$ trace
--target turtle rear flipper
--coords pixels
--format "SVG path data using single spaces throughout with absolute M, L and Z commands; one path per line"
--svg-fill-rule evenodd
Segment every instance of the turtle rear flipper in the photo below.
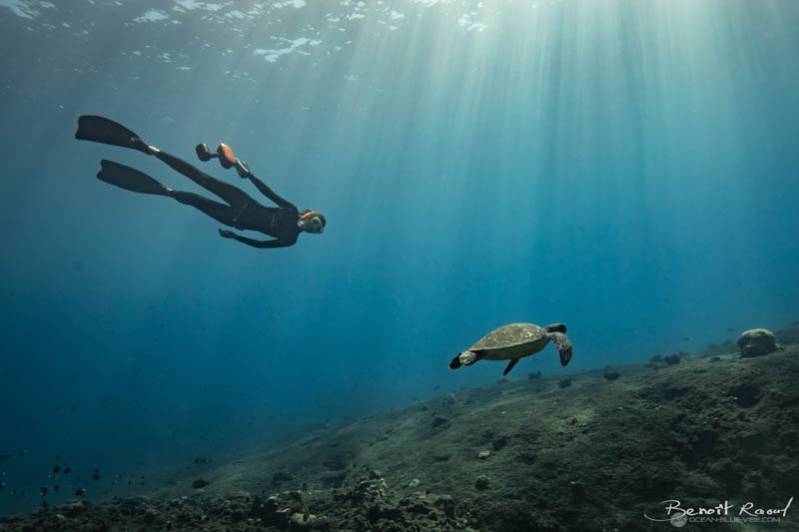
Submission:
M 512 359 L 508 364 L 505 369 L 503 373 L 503 375 L 507 375 L 519 361 L 518 357 L 517 359 Z

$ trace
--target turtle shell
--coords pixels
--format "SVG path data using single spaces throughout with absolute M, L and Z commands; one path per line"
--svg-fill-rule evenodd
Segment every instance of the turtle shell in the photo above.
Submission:
M 545 347 L 549 341 L 549 336 L 543 328 L 531 323 L 513 323 L 501 327 L 490 332 L 473 345 L 470 350 L 480 352 L 483 358 L 494 359 L 509 359 L 518 358 L 536 353 Z

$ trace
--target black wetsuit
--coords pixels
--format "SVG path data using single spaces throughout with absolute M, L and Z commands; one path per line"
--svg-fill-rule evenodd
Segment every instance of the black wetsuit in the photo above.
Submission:
M 164 152 L 158 152 L 155 156 L 174 169 L 222 199 L 225 204 L 191 192 L 177 191 L 164 187 L 163 195 L 170 196 L 182 203 L 193 206 L 221 223 L 242 230 L 254 230 L 275 238 L 271 240 L 261 241 L 230 233 L 230 237 L 248 245 L 259 248 L 274 248 L 291 246 L 296 242 L 300 231 L 298 226 L 299 212 L 295 206 L 278 195 L 260 180 L 251 174 L 247 176 L 260 192 L 276 204 L 278 208 L 264 206 L 239 188 L 208 175 L 190 164 L 174 156 Z

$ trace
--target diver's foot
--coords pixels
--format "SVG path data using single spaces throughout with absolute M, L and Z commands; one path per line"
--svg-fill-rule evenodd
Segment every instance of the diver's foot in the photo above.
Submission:
M 161 152 L 159 149 L 153 146 L 148 145 L 141 139 L 137 137 L 130 138 L 134 148 L 148 155 L 156 155 Z

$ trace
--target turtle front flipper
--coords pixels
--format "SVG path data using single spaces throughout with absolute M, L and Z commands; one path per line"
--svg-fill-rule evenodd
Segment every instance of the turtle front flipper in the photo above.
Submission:
M 559 332 L 550 333 L 550 337 L 554 342 L 559 352 L 562 366 L 566 366 L 572 358 L 573 352 L 573 347 L 570 341 L 566 335 Z
M 521 359 L 517 358 L 511 360 L 506 367 L 503 373 L 503 375 L 507 375 L 513 368 L 518 362 Z

